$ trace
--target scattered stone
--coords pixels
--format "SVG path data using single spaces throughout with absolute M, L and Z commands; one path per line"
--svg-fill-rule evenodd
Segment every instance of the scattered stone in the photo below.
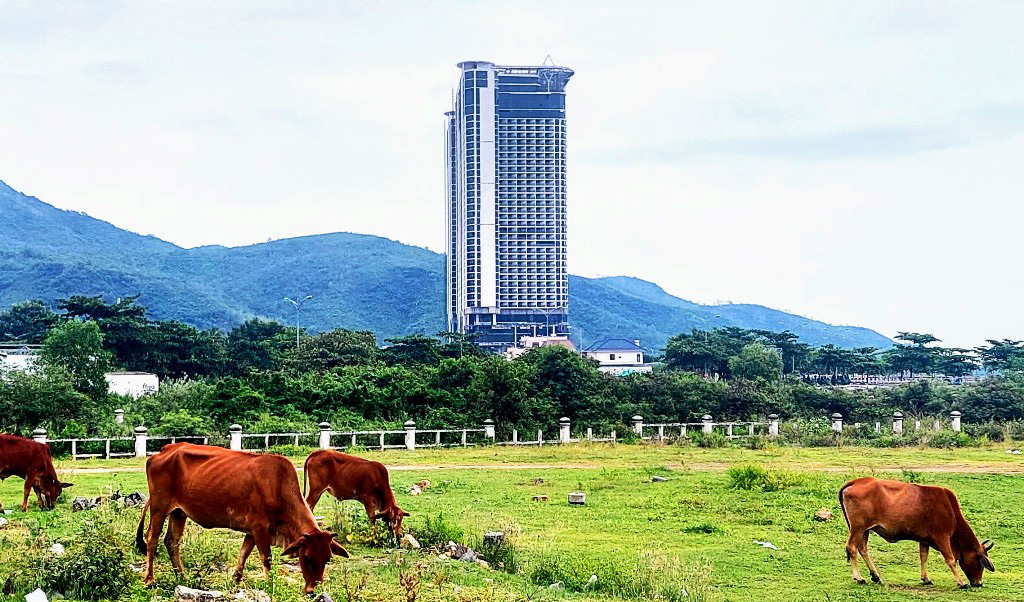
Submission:
M 652 482 L 665 482 L 669 480 L 665 477 L 661 476 L 652 476 L 651 481 Z
M 560 581 L 548 585 L 548 589 L 551 590 L 564 590 L 565 588 L 564 582 Z
M 400 542 L 400 547 L 408 549 L 420 549 L 421 545 L 418 541 L 412 534 L 406 533 L 402 538 Z
M 247 590 L 241 590 L 234 595 L 232 599 L 236 601 L 245 602 L 273 602 L 269 594 L 260 590 Z
M 598 580 L 597 574 L 593 574 L 591 578 L 588 581 L 583 587 L 583 589 L 586 589 L 591 588 L 595 586 Z
M 532 496 L 532 501 L 537 502 L 547 502 L 548 500 L 549 499 L 547 495 L 534 495 L 536 496 Z
M 471 549 L 467 549 L 466 552 L 459 557 L 458 560 L 464 562 L 475 562 L 480 558 L 475 551 Z
M 42 590 L 37 588 L 37 589 L 25 595 L 26 602 L 48 602 L 48 599 L 46 595 Z
M 544 479 L 539 477 L 535 477 L 532 481 L 534 485 L 540 485 L 545 483 Z
M 1022 453 L 1020 449 L 1009 449 L 1005 451 L 1008 454 L 1019 455 Z
M 416 483 L 416 487 L 417 486 L 422 490 L 420 491 L 425 491 L 431 487 L 431 482 L 428 480 L 424 479 Z
M 223 602 L 230 599 L 218 590 L 200 590 L 187 587 L 182 585 L 177 585 L 174 591 L 174 598 L 175 602 Z
M 65 549 L 63 545 L 59 543 L 56 543 L 51 546 L 49 550 L 54 556 L 61 557 L 65 554 Z
M 568 503 L 571 505 L 585 505 L 586 501 L 586 494 L 582 492 L 572 492 L 568 494 Z
M 438 554 L 437 559 L 440 560 L 447 560 L 451 559 L 450 555 L 446 553 L 440 553 L 442 554 Z
M 485 569 L 489 569 L 490 567 L 489 563 L 485 560 L 481 559 L 478 558 L 475 562 L 480 567 Z
M 8 521 L 6 518 L 0 517 L 0 529 L 4 528 L 8 525 Z
M 139 492 L 134 492 L 126 496 L 120 497 L 119 502 L 125 507 L 136 507 L 145 504 L 149 497 Z
M 763 547 L 774 550 L 778 550 L 778 548 L 773 544 L 771 542 L 754 540 L 754 543 Z
M 320 593 L 317 597 L 313 599 L 313 602 L 334 602 L 333 598 L 329 594 L 325 593 Z
M 825 522 L 831 520 L 833 517 L 833 512 L 825 508 L 821 508 L 814 514 L 814 519 L 821 522 Z
M 75 497 L 72 503 L 72 512 L 77 512 L 91 509 L 95 509 L 99 504 L 92 499 L 83 497 Z
M 487 546 L 500 546 L 503 542 L 505 536 L 503 532 L 495 531 L 490 532 L 485 532 L 483 539 L 483 544 Z
M 409 491 L 409 495 L 416 496 L 421 495 L 422 491 L 421 487 L 417 485 L 413 485 Z

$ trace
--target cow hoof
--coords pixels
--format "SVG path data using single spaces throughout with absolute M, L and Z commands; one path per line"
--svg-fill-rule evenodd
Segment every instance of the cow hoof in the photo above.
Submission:
M 874 583 L 878 584 L 881 584 L 882 582 L 879 576 L 875 574 L 871 574 L 871 579 Z
M 855 582 L 861 585 L 863 585 L 867 584 L 867 581 L 861 578 L 859 579 L 855 579 Z
M 966 590 L 970 588 L 970 585 L 968 584 L 961 584 L 960 586 L 959 584 L 959 589 L 964 590 Z
M 923 585 L 933 585 L 933 581 L 929 579 L 923 579 L 921 580 Z

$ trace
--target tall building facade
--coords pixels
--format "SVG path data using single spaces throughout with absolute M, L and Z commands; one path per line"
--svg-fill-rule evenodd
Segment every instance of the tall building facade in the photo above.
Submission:
M 481 61 L 460 62 L 461 77 L 445 122 L 448 330 L 474 335 L 479 344 L 499 350 L 514 345 L 522 335 L 568 334 L 568 279 L 566 255 L 566 133 L 565 88 L 574 71 L 560 66 L 503 66 Z

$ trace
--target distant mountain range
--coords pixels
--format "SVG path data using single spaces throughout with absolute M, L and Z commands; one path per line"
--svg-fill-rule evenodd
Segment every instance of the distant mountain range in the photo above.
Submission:
M 21 300 L 37 298 L 48 302 L 71 295 L 101 295 L 108 299 L 138 294 L 155 318 L 180 320 L 197 326 L 229 328 L 255 315 L 293 323 L 295 313 L 281 298 L 301 294 L 315 295 L 302 312 L 302 325 L 316 331 L 340 327 L 374 331 L 380 338 L 415 333 L 433 334 L 444 328 L 444 255 L 377 236 L 337 233 L 286 239 L 242 247 L 210 246 L 186 249 L 154 237 L 135 234 L 79 212 L 65 211 L 18 192 L 0 181 L 0 311 Z M 744 304 L 700 305 L 670 295 L 653 283 L 625 276 L 601 278 L 570 277 L 570 320 L 586 344 L 609 337 L 638 338 L 646 349 L 660 350 L 671 335 L 697 328 L 732 326 L 794 332 L 809 344 L 889 347 L 891 340 L 867 328 L 832 325 L 761 306 Z

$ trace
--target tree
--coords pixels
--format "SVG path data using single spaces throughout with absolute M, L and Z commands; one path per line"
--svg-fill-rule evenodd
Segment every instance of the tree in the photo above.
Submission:
M 443 355 L 442 344 L 438 339 L 421 334 L 414 334 L 405 336 L 395 337 L 386 340 L 390 345 L 381 350 L 381 354 L 386 363 L 393 365 L 437 364 Z
M 18 341 L 28 344 L 40 344 L 46 336 L 47 331 L 57 323 L 59 317 L 40 300 L 30 300 L 15 304 L 6 311 L 0 314 L 0 340 Z
M 733 377 L 753 380 L 762 379 L 768 381 L 777 380 L 781 375 L 783 367 L 782 357 L 777 351 L 770 349 L 760 343 L 750 343 L 742 348 L 739 354 L 729 359 L 730 372 Z
M 905 343 L 896 345 L 885 353 L 886 361 L 893 370 L 902 373 L 907 372 L 912 379 L 915 372 L 921 374 L 933 371 L 935 362 L 936 352 L 935 348 L 926 347 L 929 343 L 941 341 L 933 335 L 909 332 L 901 332 L 894 338 Z
M 367 331 L 353 331 L 342 329 L 337 329 L 308 338 L 304 340 L 298 353 L 294 358 L 294 367 L 299 370 L 328 370 L 341 366 L 373 363 L 377 357 L 378 349 L 374 333 Z
M 975 348 L 981 360 L 982 365 L 988 372 L 996 372 L 1011 369 L 1013 365 L 1024 362 L 1024 341 L 1007 339 L 1000 340 L 986 340 L 987 346 Z
M 227 354 L 230 360 L 230 370 L 236 374 L 243 375 L 256 370 L 276 370 L 280 368 L 284 355 L 284 351 L 290 341 L 294 347 L 293 338 L 287 334 L 287 329 L 279 322 L 253 318 L 234 328 L 227 334 Z
M 958 377 L 967 376 L 979 368 L 978 360 L 971 354 L 971 350 L 958 348 L 938 348 L 935 353 L 933 363 L 935 370 L 940 373 L 947 376 Z
M 44 426 L 55 433 L 61 432 L 69 419 L 82 420 L 87 412 L 89 398 L 75 389 L 65 372 L 44 367 L 40 370 L 26 371 L 0 369 L 0 431 L 28 435 L 33 429 Z
M 694 329 L 690 334 L 679 334 L 669 339 L 665 349 L 665 360 L 670 368 L 704 373 L 706 376 L 715 373 L 728 377 L 729 373 L 729 358 L 739 354 L 744 345 L 755 340 L 757 336 L 756 332 L 734 327 L 730 327 L 709 331 Z
M 50 330 L 43 344 L 40 357 L 44 365 L 52 369 L 63 370 L 68 374 L 75 389 L 95 399 L 107 393 L 105 374 L 110 368 L 110 353 L 103 348 L 103 335 L 95 321 L 86 321 L 70 320 Z

